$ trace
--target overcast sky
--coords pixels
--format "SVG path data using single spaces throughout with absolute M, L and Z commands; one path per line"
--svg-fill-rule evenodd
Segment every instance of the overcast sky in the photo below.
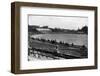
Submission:
M 54 27 L 58 28 L 71 29 L 76 29 L 81 28 L 86 25 L 88 26 L 88 18 L 86 17 L 79 17 L 65 16 L 53 16 L 39 15 L 29 15 L 29 16 L 28 20 L 29 19 L 28 23 L 29 25 L 33 25 L 46 26 L 53 28 L 56 28 Z

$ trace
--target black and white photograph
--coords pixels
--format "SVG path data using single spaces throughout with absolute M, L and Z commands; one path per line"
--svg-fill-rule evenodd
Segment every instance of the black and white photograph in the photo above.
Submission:
M 43 15 L 33 14 L 29 14 L 28 17 L 28 61 L 43 60 L 54 60 L 71 59 L 81 59 L 88 58 L 88 17 L 84 16 L 71 16 L 49 15 Z

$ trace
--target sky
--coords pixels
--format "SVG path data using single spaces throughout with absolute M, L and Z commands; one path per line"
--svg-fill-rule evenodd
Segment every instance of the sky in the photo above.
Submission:
M 80 30 L 83 26 L 87 25 L 85 26 L 88 26 L 88 17 L 81 17 L 75 16 L 77 17 L 73 16 L 60 16 L 46 15 L 29 15 L 28 18 L 28 24 L 32 26 L 33 25 L 46 26 L 47 26 L 51 28 L 56 28 L 54 27 L 58 28 L 67 29 L 74 29 L 74 30 L 79 28 Z

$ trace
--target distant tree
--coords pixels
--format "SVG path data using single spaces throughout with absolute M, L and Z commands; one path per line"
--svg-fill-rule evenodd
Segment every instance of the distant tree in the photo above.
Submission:
M 35 32 L 35 33 L 39 31 L 35 28 L 33 27 L 35 26 L 28 26 L 28 32 Z
M 71 46 L 74 46 L 74 43 L 72 43 Z
M 42 26 L 42 28 L 48 28 L 48 26 Z
M 88 34 L 88 28 L 89 27 L 86 26 L 82 27 L 81 31 L 82 31 L 87 34 Z
M 62 41 L 58 42 L 61 44 L 62 44 Z
M 51 28 L 51 31 L 54 32 L 59 32 L 63 30 L 59 28 L 58 28 Z
M 67 43 L 64 44 L 67 46 L 69 46 L 69 44 Z

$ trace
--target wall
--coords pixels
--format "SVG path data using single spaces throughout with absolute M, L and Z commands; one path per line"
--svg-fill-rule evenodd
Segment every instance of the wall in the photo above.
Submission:
M 11 42 L 10 37 L 11 39 L 10 35 L 11 37 L 11 17 L 10 13 L 11 13 L 10 7 L 11 9 L 10 4 L 12 2 L 16 0 L 0 0 L 0 76 L 18 76 L 11 73 L 10 72 L 10 64 L 11 56 L 10 58 L 11 52 Z M 45 73 L 31 74 L 27 74 L 17 75 L 20 76 L 24 76 L 22 75 L 27 76 L 56 76 L 54 75 L 59 76 L 92 76 L 96 75 L 94 76 L 99 76 L 100 70 L 99 72 L 100 68 L 97 69 L 99 70 L 89 70 L 73 71 L 61 72 Z M 98 0 L 18 0 L 16 1 L 36 2 L 51 3 L 64 4 L 68 4 L 79 5 L 83 5 L 98 6 L 99 12 L 98 17 L 100 17 L 100 5 L 99 7 L 100 1 Z M 98 33 L 100 33 L 100 26 L 98 25 Z M 98 37 L 98 44 L 100 41 L 100 34 Z M 99 25 L 100 23 L 100 18 L 98 18 L 98 23 Z M 99 58 L 100 56 L 100 51 L 99 51 L 100 49 L 98 48 Z M 99 61 L 99 68 L 100 66 L 100 59 Z M 100 46 L 100 45 L 99 43 L 98 47 Z

